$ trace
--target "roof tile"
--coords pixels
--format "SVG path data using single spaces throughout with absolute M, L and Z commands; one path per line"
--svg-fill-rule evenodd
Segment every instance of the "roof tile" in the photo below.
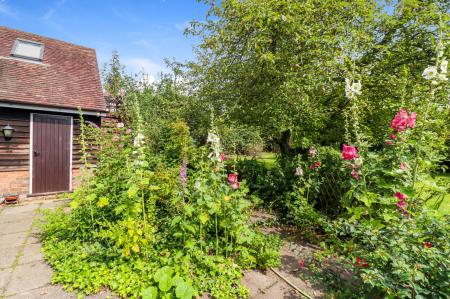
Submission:
M 56 107 L 73 108 L 81 107 L 86 110 L 105 111 L 105 100 L 103 96 L 95 50 L 61 41 L 0 26 L 0 101 L 16 102 L 26 104 L 40 105 Z M 45 48 L 42 62 L 29 61 L 12 57 L 11 52 L 14 43 L 17 38 L 43 43 Z

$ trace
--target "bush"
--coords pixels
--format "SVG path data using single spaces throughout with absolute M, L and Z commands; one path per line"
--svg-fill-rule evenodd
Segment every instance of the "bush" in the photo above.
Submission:
M 359 287 L 359 294 L 353 294 L 357 298 L 365 294 L 371 294 L 376 297 L 403 298 L 447 298 L 450 294 L 448 287 L 448 278 L 450 274 L 448 257 L 450 253 L 448 243 L 450 223 L 448 218 L 438 218 L 431 216 L 427 210 L 413 218 L 398 217 L 387 225 L 377 229 L 360 222 L 343 220 L 335 222 L 329 229 L 329 236 L 335 236 L 337 243 L 329 244 L 329 250 L 334 248 L 340 250 L 340 254 L 348 261 L 349 269 L 358 280 L 362 283 Z
M 264 142 L 260 135 L 259 131 L 253 127 L 249 126 L 232 124 L 224 123 L 219 123 L 218 128 L 219 132 L 224 145 L 224 149 L 225 153 L 232 154 L 254 156 L 261 154 L 264 149 Z
M 138 125 L 132 133 L 122 127 L 92 132 L 98 137 L 97 168 L 86 168 L 83 184 L 72 194 L 71 211 L 67 214 L 60 210 L 48 213 L 42 227 L 45 258 L 55 270 L 53 281 L 87 294 L 96 292 L 105 287 L 122 297 L 163 298 L 191 298 L 207 291 L 216 298 L 240 298 L 248 296 L 248 291 L 240 282 L 243 269 L 264 268 L 279 265 L 279 240 L 275 237 L 267 237 L 248 225 L 252 204 L 247 198 L 248 189 L 243 181 L 239 182 L 236 175 L 227 173 L 224 164 L 213 155 L 206 159 L 208 148 L 191 149 L 187 128 L 181 122 L 169 127 L 168 146 L 163 156 L 152 155 L 146 147 L 146 140 Z M 187 160 L 192 157 L 192 162 L 188 167 Z

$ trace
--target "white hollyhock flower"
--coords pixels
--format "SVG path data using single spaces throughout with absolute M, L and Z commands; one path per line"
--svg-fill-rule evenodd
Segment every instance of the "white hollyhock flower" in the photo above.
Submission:
M 434 79 L 437 75 L 437 68 L 434 66 L 429 66 L 424 70 L 422 75 L 425 79 L 429 80 Z
M 345 87 L 345 93 L 347 98 L 350 98 L 354 96 L 355 95 L 361 95 L 361 93 L 362 85 L 360 81 L 351 83 L 353 82 L 350 79 L 346 78 L 345 81 L 346 86 Z
M 346 78 L 345 81 L 345 93 L 347 98 L 350 98 L 352 96 L 352 92 L 351 83 L 350 79 Z
M 207 142 L 211 143 L 211 147 L 212 151 L 209 155 L 208 157 L 211 159 L 215 158 L 215 160 L 220 161 L 220 147 L 221 149 L 220 143 L 220 139 L 218 135 L 212 132 L 208 132 L 207 141 Z
M 118 123 L 117 124 L 117 128 L 123 128 L 124 127 L 124 123 L 120 122 Z
M 207 141 L 208 142 L 212 143 L 212 144 L 220 142 L 220 139 L 218 135 L 214 133 L 210 132 L 208 132 Z
M 448 61 L 447 60 L 443 60 L 441 63 L 440 68 L 442 74 L 447 74 Z
M 143 145 L 144 143 L 144 138 L 145 138 L 143 134 L 139 133 L 138 133 L 134 139 L 134 143 L 133 143 L 135 147 L 139 147 Z
M 355 81 L 352 85 L 352 91 L 354 94 L 361 95 L 361 93 L 362 85 L 360 81 L 356 82 Z
M 437 79 L 440 81 L 447 81 L 447 77 L 446 74 L 442 73 L 443 74 L 438 74 Z

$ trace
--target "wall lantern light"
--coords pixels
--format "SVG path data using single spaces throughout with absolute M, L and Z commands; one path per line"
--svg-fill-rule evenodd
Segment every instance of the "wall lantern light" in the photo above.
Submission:
M 10 140 L 12 138 L 13 132 L 16 130 L 8 124 L 6 126 L 2 128 L 2 130 L 5 140 Z

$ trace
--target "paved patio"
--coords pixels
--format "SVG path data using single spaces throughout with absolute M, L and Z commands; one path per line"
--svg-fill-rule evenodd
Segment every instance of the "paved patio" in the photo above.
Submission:
M 39 216 L 39 209 L 52 209 L 65 203 L 64 201 L 45 201 L 43 202 L 32 202 L 19 205 L 5 206 L 0 207 L 0 298 L 53 298 L 51 299 L 77 298 L 76 294 L 70 294 L 64 291 L 62 287 L 51 285 L 52 269 L 45 263 L 41 251 L 41 245 L 36 236 L 36 230 L 33 226 L 33 220 Z M 107 294 L 99 294 L 88 298 L 106 298 Z
M 76 298 L 77 294 L 71 294 L 63 290 L 61 286 L 51 284 L 52 270 L 45 262 L 41 251 L 41 245 L 36 235 L 37 231 L 33 224 L 33 220 L 40 216 L 39 209 L 53 209 L 58 206 L 63 205 L 67 202 L 55 200 L 54 201 L 31 202 L 19 205 L 7 206 L 0 206 L 0 298 L 42 298 L 55 299 Z M 274 298 L 300 298 L 298 294 L 287 284 L 272 272 L 249 271 L 245 274 L 244 282 L 250 289 L 251 298 L 265 299 Z M 306 291 L 314 297 L 320 295 L 293 274 L 295 269 L 289 269 L 296 266 L 295 256 L 284 247 L 282 253 L 283 266 L 277 270 L 297 286 Z M 111 294 L 103 292 L 86 298 L 92 299 L 99 298 L 111 298 Z

